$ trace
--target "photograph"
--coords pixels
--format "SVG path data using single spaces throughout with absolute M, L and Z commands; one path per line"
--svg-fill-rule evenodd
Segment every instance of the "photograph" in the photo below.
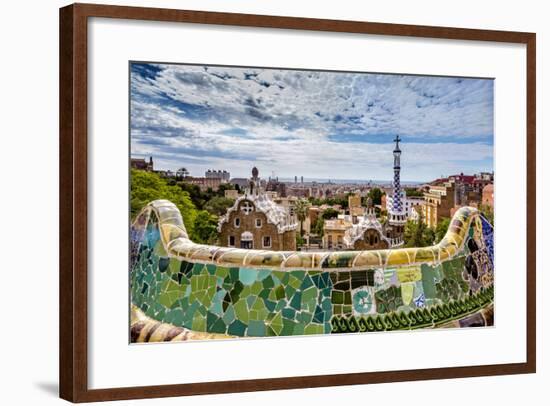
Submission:
M 548 392 L 550 351 L 544 351 L 542 337 L 550 337 L 550 303 L 540 282 L 550 226 L 549 206 L 550 142 L 541 142 L 550 129 L 541 101 L 550 101 L 550 80 L 542 80 L 550 60 L 550 26 L 543 2 L 466 2 L 452 8 L 437 0 L 383 2 L 267 0 L 153 0 L 73 3 L 60 0 L 5 2 L 2 25 L 2 128 L 3 256 L 3 324 L 6 338 L 0 348 L 4 405 L 102 404 L 106 406 L 161 405 L 219 406 L 221 402 L 241 406 L 369 404 L 442 406 L 534 404 Z
M 494 78 L 484 78 L 211 65 L 129 61 L 129 138 L 130 146 L 129 235 L 130 343 L 151 343 L 201 340 L 403 331 L 412 334 L 419 329 L 494 327 L 494 318 Z

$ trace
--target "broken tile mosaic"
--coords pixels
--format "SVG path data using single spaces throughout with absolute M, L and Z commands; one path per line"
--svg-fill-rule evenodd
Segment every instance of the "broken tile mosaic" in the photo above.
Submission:
M 432 247 L 391 249 L 371 251 L 313 252 L 275 252 L 200 245 L 189 240 L 179 210 L 167 200 L 157 200 L 145 207 L 132 225 L 130 250 L 131 336 L 133 342 L 142 342 L 243 337 L 260 337 L 382 331 L 445 327 L 473 327 L 493 325 L 493 299 L 493 227 L 474 208 L 464 207 L 456 212 L 446 235 L 440 243 Z

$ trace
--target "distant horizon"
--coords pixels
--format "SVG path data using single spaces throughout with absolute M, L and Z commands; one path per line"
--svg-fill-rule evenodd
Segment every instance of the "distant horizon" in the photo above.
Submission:
M 276 69 L 145 63 L 132 62 L 130 79 L 130 119 L 131 155 L 142 157 L 154 156 L 155 167 L 173 171 L 185 166 L 191 173 L 204 175 L 205 168 L 228 170 L 233 177 L 249 177 L 252 166 L 257 166 L 263 179 L 271 176 L 273 168 L 280 168 L 276 176 L 293 179 L 295 175 L 310 179 L 354 179 L 363 173 L 374 179 L 393 179 L 393 139 L 398 133 L 402 140 L 401 181 L 420 183 L 439 178 L 443 174 L 493 172 L 493 101 L 494 81 L 490 79 Z
M 347 183 L 364 184 L 372 183 L 375 184 L 379 184 L 383 183 L 392 184 L 393 180 L 391 179 L 373 179 L 367 178 L 363 179 L 355 178 L 351 179 L 339 178 L 309 177 L 304 177 L 304 183 L 309 183 L 313 182 L 322 183 L 329 183 L 343 184 Z M 493 170 L 483 170 L 474 173 L 456 172 L 457 173 L 444 174 L 430 179 L 420 180 L 400 179 L 401 184 L 423 184 L 431 182 L 438 179 L 461 174 L 472 176 L 483 172 L 488 173 L 493 173 Z M 230 175 L 230 179 L 248 179 L 251 177 L 251 173 L 239 175 L 234 175 L 230 168 L 208 168 L 197 174 L 190 173 L 190 176 L 195 177 L 205 177 L 205 173 L 208 169 L 215 171 L 227 171 Z M 294 176 L 282 176 L 275 174 L 263 175 L 260 171 L 259 178 L 265 180 L 278 178 L 279 181 L 287 183 L 294 183 Z M 161 168 L 155 167 L 154 171 L 169 171 L 176 172 L 180 167 L 175 169 L 169 168 Z M 130 158 L 144 159 L 148 160 L 150 156 L 133 156 Z M 298 175 L 298 184 L 301 183 L 301 175 Z M 154 157 L 153 158 L 153 162 L 155 162 Z

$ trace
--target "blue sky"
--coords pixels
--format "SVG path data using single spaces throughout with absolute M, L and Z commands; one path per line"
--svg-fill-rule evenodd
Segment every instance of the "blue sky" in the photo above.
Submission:
M 195 176 L 203 176 L 206 169 L 227 169 L 233 177 L 248 177 L 252 166 L 258 166 L 261 176 L 273 175 L 292 178 L 296 175 L 307 178 L 392 180 L 392 141 L 397 133 L 402 139 L 402 179 L 406 181 L 427 181 L 443 175 L 493 171 L 493 80 L 421 76 L 223 67 L 188 65 L 132 63 L 130 83 L 131 121 L 131 156 L 146 157 L 152 155 L 157 169 L 175 169 L 184 166 Z

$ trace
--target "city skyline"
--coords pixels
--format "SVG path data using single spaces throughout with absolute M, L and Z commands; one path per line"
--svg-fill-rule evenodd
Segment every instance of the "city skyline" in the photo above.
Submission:
M 131 155 L 139 157 L 153 156 L 156 168 L 175 170 L 183 166 L 193 173 L 203 174 L 207 169 L 227 169 L 233 177 L 248 177 L 252 166 L 257 166 L 263 177 L 268 178 L 273 172 L 281 179 L 293 179 L 296 175 L 305 179 L 390 181 L 392 177 L 392 141 L 397 133 L 403 139 L 402 180 L 420 182 L 457 173 L 493 172 L 493 80 L 423 76 L 284 70 L 277 69 L 238 68 L 186 65 L 131 63 Z

